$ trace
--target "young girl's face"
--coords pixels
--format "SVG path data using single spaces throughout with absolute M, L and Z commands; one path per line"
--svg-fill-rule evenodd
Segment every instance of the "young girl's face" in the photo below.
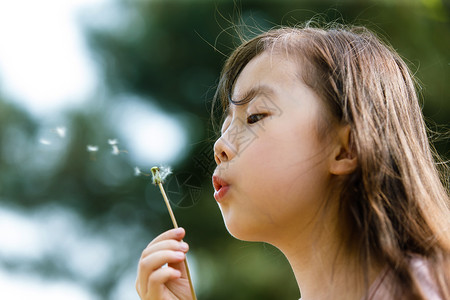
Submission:
M 231 234 L 240 239 L 255 241 L 274 242 L 278 239 L 291 238 L 313 221 L 323 201 L 327 197 L 330 175 L 328 170 L 331 153 L 327 137 L 319 138 L 318 129 L 329 115 L 324 105 L 317 95 L 301 81 L 301 67 L 294 61 L 289 60 L 282 54 L 273 54 L 263 53 L 250 61 L 240 74 L 234 86 L 232 99 L 236 101 L 251 95 L 252 100 L 248 104 L 242 105 L 230 104 L 229 113 L 223 124 L 221 137 L 217 140 L 214 147 L 217 166 L 213 178 L 215 197 L 219 204 L 227 227 Z

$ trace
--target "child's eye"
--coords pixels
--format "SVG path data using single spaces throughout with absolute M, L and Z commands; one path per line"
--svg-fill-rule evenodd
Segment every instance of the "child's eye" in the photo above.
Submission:
M 253 114 L 247 117 L 247 124 L 253 124 L 259 121 L 268 115 L 266 114 L 261 113 L 259 114 Z

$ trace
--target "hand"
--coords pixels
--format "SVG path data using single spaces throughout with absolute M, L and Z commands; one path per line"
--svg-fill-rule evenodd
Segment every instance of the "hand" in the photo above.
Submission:
M 190 300 L 192 299 L 189 282 L 184 264 L 185 256 L 189 248 L 187 244 L 181 240 L 186 235 L 183 227 L 166 231 L 154 239 L 143 251 L 138 266 L 138 272 L 136 282 L 136 289 L 139 295 L 142 300 L 162 300 L 175 299 Z

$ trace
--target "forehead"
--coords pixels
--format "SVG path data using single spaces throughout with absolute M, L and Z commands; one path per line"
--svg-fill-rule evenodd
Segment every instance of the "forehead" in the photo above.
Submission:
M 234 85 L 233 94 L 242 92 L 242 89 L 251 88 L 256 85 L 262 85 L 271 83 L 275 84 L 281 82 L 289 77 L 295 77 L 297 73 L 297 60 L 292 59 L 290 55 L 281 53 L 275 50 L 270 52 L 266 51 L 258 55 L 249 61 L 239 74 Z
M 268 52 L 266 51 L 251 59 L 245 66 L 239 74 L 230 91 L 225 108 L 225 115 L 229 115 L 233 110 L 240 106 L 244 106 L 258 96 L 264 96 L 272 98 L 278 93 L 280 89 L 287 88 L 289 83 L 296 82 L 298 83 L 300 79 L 299 72 L 298 61 L 292 59 L 287 55 L 276 52 Z

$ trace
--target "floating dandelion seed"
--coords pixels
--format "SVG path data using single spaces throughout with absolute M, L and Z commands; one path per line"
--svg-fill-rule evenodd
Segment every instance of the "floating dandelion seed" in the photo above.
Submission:
M 137 176 L 143 175 L 144 176 L 151 176 L 151 175 L 146 173 L 142 171 L 139 167 L 135 166 L 134 171 L 134 175 Z
M 140 169 L 136 166 L 134 169 L 134 175 L 137 176 L 141 175 L 142 173 Z
M 40 139 L 39 142 L 44 145 L 49 145 L 52 143 L 48 140 L 44 139 Z
M 120 150 L 118 146 L 118 140 L 116 139 L 108 139 L 108 144 L 112 146 L 112 152 L 110 152 L 114 155 L 118 155 L 122 152 L 128 153 L 127 152 L 126 150 Z
M 91 145 L 87 145 L 87 151 L 90 152 L 96 152 L 100 149 L 99 148 L 98 146 Z
M 87 150 L 90 154 L 90 156 L 91 160 L 96 160 L 96 153 L 99 149 L 99 147 L 97 146 L 91 145 L 87 145 L 86 150 L 87 148 Z
M 112 147 L 112 154 L 115 155 L 119 155 L 120 153 L 120 151 L 117 145 L 113 144 Z
M 159 187 L 162 195 L 164 199 L 166 205 L 173 224 L 174 228 L 178 228 L 178 226 L 174 215 L 170 205 L 169 201 L 162 185 L 163 182 L 172 172 L 171 168 L 167 166 L 162 166 L 160 167 L 151 167 L 151 171 L 153 179 L 153 183 Z M 190 287 L 192 299 L 197 300 L 192 282 L 188 265 L 186 258 L 184 262 L 185 267 Z
M 56 127 L 55 131 L 56 131 L 57 134 L 60 138 L 64 138 L 66 135 L 66 128 L 64 127 Z
M 118 140 L 116 139 L 108 139 L 108 144 L 113 145 L 117 145 L 118 144 Z

